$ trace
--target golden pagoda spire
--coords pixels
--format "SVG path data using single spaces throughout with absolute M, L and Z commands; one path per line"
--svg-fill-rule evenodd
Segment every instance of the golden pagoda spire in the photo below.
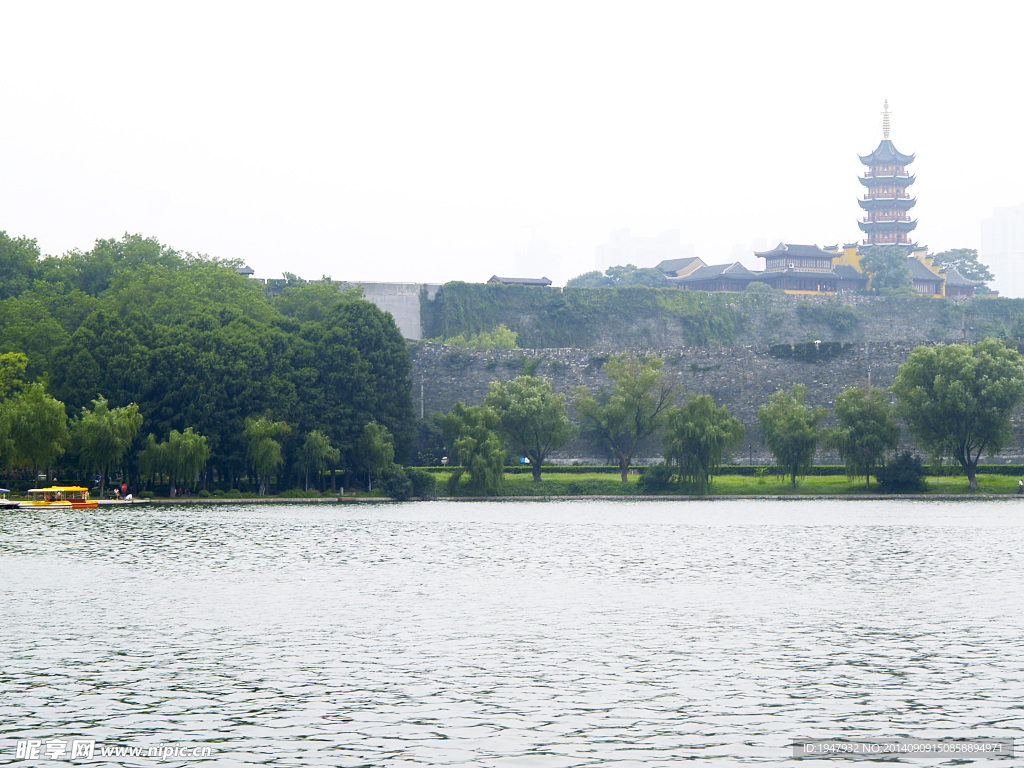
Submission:
M 884 102 L 884 110 L 882 114 L 883 118 L 883 139 L 889 139 L 890 123 L 888 103 L 886 98 Z

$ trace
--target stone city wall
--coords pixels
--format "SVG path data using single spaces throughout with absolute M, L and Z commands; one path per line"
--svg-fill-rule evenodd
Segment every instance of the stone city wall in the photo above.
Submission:
M 888 387 L 916 344 L 903 342 L 828 343 L 812 344 L 775 345 L 663 349 L 657 353 L 665 363 L 665 369 L 683 393 L 712 395 L 717 405 L 725 405 L 746 427 L 746 436 L 735 457 L 745 463 L 752 458 L 755 463 L 770 463 L 769 453 L 762 445 L 757 412 L 773 393 L 799 382 L 807 386 L 809 404 L 826 407 L 833 414 L 835 399 L 843 389 L 868 383 L 881 388 Z M 556 349 L 475 351 L 427 342 L 411 344 L 413 363 L 413 400 L 416 413 L 447 412 L 456 401 L 479 405 L 493 380 L 508 381 L 525 372 L 548 379 L 557 391 L 570 395 L 578 385 L 595 392 L 609 383 L 601 367 L 611 353 L 579 349 Z M 1024 443 L 1023 412 L 1015 414 L 1014 435 L 998 461 L 1020 461 Z M 578 440 L 555 457 L 563 461 L 594 460 L 595 448 Z M 835 454 L 819 451 L 817 462 L 839 462 Z M 902 439 L 904 447 L 917 450 L 904 429 Z M 661 457 L 656 444 L 648 449 L 647 456 Z

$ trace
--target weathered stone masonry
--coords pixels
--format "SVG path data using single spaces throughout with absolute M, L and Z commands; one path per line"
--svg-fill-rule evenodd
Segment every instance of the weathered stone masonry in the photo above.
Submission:
M 762 444 L 756 413 L 774 392 L 800 382 L 807 386 L 809 403 L 826 407 L 832 414 L 836 397 L 845 388 L 868 383 L 884 389 L 893 384 L 898 368 L 918 344 L 909 342 L 863 342 L 830 348 L 834 355 L 804 354 L 809 360 L 778 357 L 783 348 L 766 346 L 748 346 L 666 349 L 653 352 L 665 361 L 665 369 L 686 393 L 712 395 L 718 405 L 727 405 L 731 413 L 742 421 L 747 431 L 743 447 L 737 450 L 737 457 L 747 461 L 752 452 L 755 462 L 770 460 Z M 559 349 L 475 351 L 426 342 L 413 343 L 413 396 L 416 412 L 448 411 L 457 400 L 476 405 L 482 401 L 492 380 L 511 380 L 525 371 L 549 380 L 557 391 L 570 395 L 577 385 L 594 390 L 609 384 L 601 366 L 610 354 L 592 349 Z M 1024 443 L 1023 414 L 1019 409 L 1014 418 L 1014 435 L 1000 460 L 1020 460 Z M 562 459 L 588 456 L 594 452 L 578 442 L 562 452 Z M 818 461 L 836 460 L 834 456 L 819 452 Z M 905 429 L 902 442 L 913 448 Z

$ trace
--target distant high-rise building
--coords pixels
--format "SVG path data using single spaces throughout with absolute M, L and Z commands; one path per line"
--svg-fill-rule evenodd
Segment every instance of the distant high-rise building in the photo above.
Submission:
M 999 291 L 1001 295 L 1016 298 L 1024 297 L 1024 204 L 1016 206 L 995 209 L 991 218 L 982 220 L 979 254 L 980 261 L 988 266 L 994 276 L 993 287 Z
M 889 139 L 890 126 L 888 104 L 886 99 L 883 114 L 883 139 L 874 152 L 859 159 L 868 168 L 858 180 L 868 190 L 858 202 L 865 214 L 857 226 L 867 235 L 863 242 L 865 246 L 885 244 L 913 246 L 908 234 L 917 227 L 917 221 L 910 218 L 908 212 L 916 203 L 916 199 L 910 196 L 907 189 L 917 178 L 905 169 L 914 161 L 915 156 L 900 153 Z
M 690 258 L 694 256 L 695 249 L 693 245 L 681 245 L 680 240 L 680 231 L 676 229 L 667 231 L 656 237 L 633 237 L 629 229 L 623 229 L 611 233 L 607 244 L 596 246 L 595 268 L 603 273 L 608 267 L 631 264 L 641 268 L 653 267 L 662 262 L 675 259 Z

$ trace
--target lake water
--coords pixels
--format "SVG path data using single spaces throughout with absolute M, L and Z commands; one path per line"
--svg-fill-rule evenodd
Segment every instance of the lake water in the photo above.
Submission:
M 75 761 L 18 760 L 19 742 L 79 738 L 107 745 L 210 746 L 208 759 L 98 758 L 96 765 L 353 766 L 662 766 L 676 763 L 792 765 L 792 742 L 804 738 L 1016 738 L 1024 727 L 1024 502 L 1010 501 L 620 501 L 160 507 L 73 512 L 12 512 L 0 517 L 0 764 L 70 764 Z M 910 758 L 904 764 L 937 765 L 936 759 Z M 1006 759 L 986 758 L 977 764 L 1008 764 Z

